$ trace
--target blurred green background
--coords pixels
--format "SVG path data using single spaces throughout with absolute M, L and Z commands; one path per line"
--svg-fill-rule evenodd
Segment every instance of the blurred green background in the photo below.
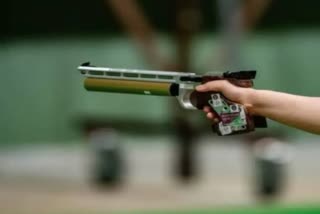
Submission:
M 45 2 L 38 0 L 26 1 L 5 1 L 6 21 L 4 28 L 8 30 L 1 35 L 0 58 L 1 71 L 0 86 L 1 99 L 0 142 L 6 144 L 28 142 L 62 142 L 79 140 L 81 136 L 80 121 L 86 117 L 107 118 L 111 121 L 152 121 L 160 126 L 167 124 L 170 119 L 168 103 L 172 98 L 137 96 L 87 92 L 83 89 L 81 76 L 76 69 L 82 62 L 91 61 L 94 65 L 146 69 L 151 68 L 137 51 L 131 40 L 124 32 L 111 10 L 101 1 L 55 1 Z M 259 70 L 255 87 L 313 96 L 319 95 L 318 86 L 320 63 L 319 57 L 320 37 L 319 23 L 320 14 L 316 12 L 320 5 L 319 1 L 311 0 L 305 1 L 274 1 L 255 30 L 248 35 L 242 43 L 241 52 L 244 68 Z M 202 73 L 206 71 L 229 69 L 215 66 L 203 67 L 210 55 L 218 50 L 219 37 L 217 23 L 217 14 L 211 12 L 217 8 L 216 1 L 201 1 L 203 16 L 201 28 L 193 44 L 192 61 L 194 71 Z M 173 10 L 168 0 L 157 4 L 141 0 L 140 2 L 151 21 L 159 29 L 158 42 L 164 55 L 170 56 L 173 52 L 172 28 L 170 20 Z M 271 127 L 280 128 L 288 132 L 289 136 L 311 137 L 311 135 L 277 124 L 271 123 Z
M 202 112 L 196 111 L 189 113 L 183 112 L 192 124 L 202 130 L 199 136 L 180 124 L 182 131 L 176 135 L 179 125 L 172 123 L 178 114 L 173 103 L 176 98 L 88 92 L 83 88 L 83 78 L 77 69 L 80 64 L 89 61 L 96 66 L 144 69 L 159 69 L 146 56 L 141 45 L 128 32 L 115 8 L 111 9 L 110 0 L 60 0 L 52 1 L 30 0 L 2 0 L 0 47 L 0 205 L 1 213 L 44 213 L 107 213 L 121 211 L 131 214 L 140 209 L 145 213 L 176 213 L 319 213 L 319 152 L 318 136 L 301 131 L 270 121 L 266 134 L 260 138 L 276 135 L 261 151 L 255 147 L 261 143 L 258 138 L 248 146 L 239 142 L 247 137 L 216 138 Z M 270 1 L 258 21 L 238 35 L 232 35 L 242 23 L 225 27 L 235 28 L 226 35 L 220 15 L 221 3 L 233 0 L 166 0 L 160 1 L 136 0 L 146 18 L 155 29 L 154 41 L 161 55 L 174 65 L 179 64 L 177 47 L 181 37 L 177 38 L 179 11 L 186 11 L 182 4 L 193 1 L 199 4 L 200 17 L 190 12 L 185 16 L 198 23 L 191 45 L 190 70 L 200 74 L 212 71 L 234 70 L 234 65 L 222 61 L 232 62 L 233 51 L 239 53 L 240 62 L 236 69 L 254 69 L 259 72 L 254 87 L 310 96 L 319 96 L 320 62 L 320 1 L 315 0 L 301 1 Z M 273 177 L 275 181 L 281 181 L 283 174 L 285 178 L 281 188 L 289 185 L 282 198 L 273 197 L 275 204 L 257 198 L 262 183 L 259 179 Z M 124 180 L 118 189 L 105 189 L 92 179 L 104 173 L 96 169 L 105 169 L 112 176 L 121 175 Z M 229 11 L 252 15 L 258 10 L 256 3 L 262 4 L 268 0 L 237 1 L 255 6 L 248 11 L 240 7 Z M 269 159 L 274 171 L 263 174 L 258 161 Z M 182 179 L 184 165 L 189 165 L 191 181 Z M 85 130 L 90 122 L 95 123 L 97 130 Z M 149 39 L 148 35 L 139 34 L 140 38 Z M 183 20 L 186 27 L 193 25 Z M 110 126 L 115 129 L 100 129 Z M 223 14 L 222 19 L 227 18 L 228 14 Z M 112 2 L 131 2 L 122 0 Z M 108 158 L 99 160 L 104 155 Z

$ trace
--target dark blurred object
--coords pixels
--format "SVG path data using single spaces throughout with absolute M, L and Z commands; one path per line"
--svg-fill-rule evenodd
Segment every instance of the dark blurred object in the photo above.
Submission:
M 0 38 L 7 34 L 11 37 L 37 35 L 46 35 L 55 36 L 60 35 L 65 36 L 66 34 L 81 35 L 107 33 L 111 35 L 122 32 L 121 28 L 117 23 L 115 18 L 112 14 L 112 9 L 104 6 L 104 2 L 100 0 L 93 0 L 89 2 L 85 0 L 72 0 L 66 1 L 62 0 L 50 1 L 33 0 L 25 1 L 15 1 L 5 0 L 1 2 L 2 12 L 0 16 L 4 16 L 1 20 L 5 22 L 5 26 L 4 30 L 9 32 L 0 34 Z M 317 12 L 320 5 L 320 1 L 314 0 L 308 0 L 307 2 L 299 1 L 284 0 L 280 1 L 272 1 L 270 9 L 257 28 L 265 30 L 275 29 L 286 30 L 299 27 L 319 27 L 320 21 L 320 13 Z M 161 31 L 167 32 L 172 30 L 173 10 L 172 1 L 168 0 L 157 1 L 143 0 L 139 0 L 139 3 L 152 21 Z M 203 31 L 217 31 L 219 26 L 217 14 L 212 11 L 217 11 L 218 7 L 217 1 L 206 0 L 199 1 L 204 19 L 202 27 Z M 248 8 L 254 13 L 260 9 L 253 7 L 252 9 Z M 123 6 L 125 1 L 119 1 Z M 263 2 L 269 0 L 259 0 Z
M 94 154 L 93 161 L 92 171 L 93 179 L 95 184 L 102 187 L 106 186 L 115 186 L 120 184 L 123 176 L 123 163 L 122 154 L 120 146 L 120 141 L 119 137 L 117 133 L 114 129 L 100 127 L 100 128 L 91 129 L 88 134 L 88 140 L 92 149 Z
M 179 178 L 180 181 L 186 182 L 190 181 L 198 175 L 196 158 L 197 154 L 196 147 L 197 133 L 191 122 L 184 118 L 175 118 L 174 125 L 177 146 L 176 151 L 174 170 L 175 175 Z
M 155 68 L 165 70 L 178 70 L 186 72 L 190 71 L 190 66 L 191 62 L 190 58 L 192 37 L 198 29 L 200 20 L 200 5 L 198 1 L 194 0 L 175 0 L 173 4 L 173 10 L 174 17 L 172 21 L 176 40 L 176 59 L 172 60 L 162 55 L 160 50 L 156 43 L 156 36 L 157 32 L 150 22 L 148 18 L 144 15 L 144 11 L 140 7 L 139 2 L 132 0 L 125 0 L 121 1 L 113 0 L 106 0 L 107 5 L 111 6 L 114 12 L 143 55 L 146 61 Z M 178 150 L 177 155 L 178 159 L 175 171 L 181 180 L 190 180 L 195 174 L 194 154 L 193 145 L 195 140 L 193 127 L 188 120 L 185 119 L 187 116 L 185 111 L 175 111 L 171 111 L 175 119 L 173 123 L 178 143 Z M 178 109 L 176 103 L 170 103 L 170 109 Z M 163 4 L 163 2 L 158 2 L 157 5 Z
M 200 4 L 198 0 L 175 0 L 174 3 L 175 14 L 174 25 L 176 48 L 176 63 L 179 67 L 178 71 L 191 72 L 191 55 L 193 38 L 195 34 L 199 29 L 201 19 Z M 197 153 L 195 149 L 195 145 L 197 138 L 196 130 L 192 122 L 187 119 L 188 115 L 187 111 L 178 110 L 176 102 L 170 104 L 174 107 L 172 112 L 174 120 L 174 125 L 176 133 L 176 139 L 178 144 L 177 151 L 177 159 L 175 171 L 180 180 L 186 182 L 190 181 L 197 176 L 197 166 L 196 159 Z
M 271 200 L 277 198 L 284 189 L 287 182 L 287 166 L 289 162 L 290 158 L 290 151 L 288 143 L 284 141 L 283 137 L 279 136 L 272 134 L 253 135 L 249 139 L 249 143 L 252 147 L 254 161 L 255 179 L 255 185 L 256 192 L 260 199 L 267 200 Z

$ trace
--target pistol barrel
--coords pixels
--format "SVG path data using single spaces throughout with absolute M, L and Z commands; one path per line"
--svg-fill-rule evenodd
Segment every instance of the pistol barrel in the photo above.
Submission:
M 175 83 L 152 82 L 124 80 L 106 79 L 98 78 L 86 78 L 84 82 L 84 87 L 89 91 L 96 91 L 111 92 L 120 93 L 141 94 L 148 95 L 169 96 L 178 96 L 179 92 L 179 85 Z

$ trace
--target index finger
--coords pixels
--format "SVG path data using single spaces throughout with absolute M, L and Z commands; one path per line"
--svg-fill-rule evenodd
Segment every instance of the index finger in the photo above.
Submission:
M 211 81 L 204 84 L 200 85 L 197 86 L 196 89 L 198 92 L 217 91 L 221 91 L 225 86 L 227 82 L 226 80 L 213 80 L 215 81 Z

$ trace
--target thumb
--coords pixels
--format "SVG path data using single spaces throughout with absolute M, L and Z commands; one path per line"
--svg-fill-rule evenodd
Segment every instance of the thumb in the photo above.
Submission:
M 217 91 L 221 91 L 222 90 L 224 86 L 226 81 L 224 80 L 218 80 L 216 81 L 211 81 L 204 84 L 200 85 L 197 86 L 196 89 L 198 92 Z

